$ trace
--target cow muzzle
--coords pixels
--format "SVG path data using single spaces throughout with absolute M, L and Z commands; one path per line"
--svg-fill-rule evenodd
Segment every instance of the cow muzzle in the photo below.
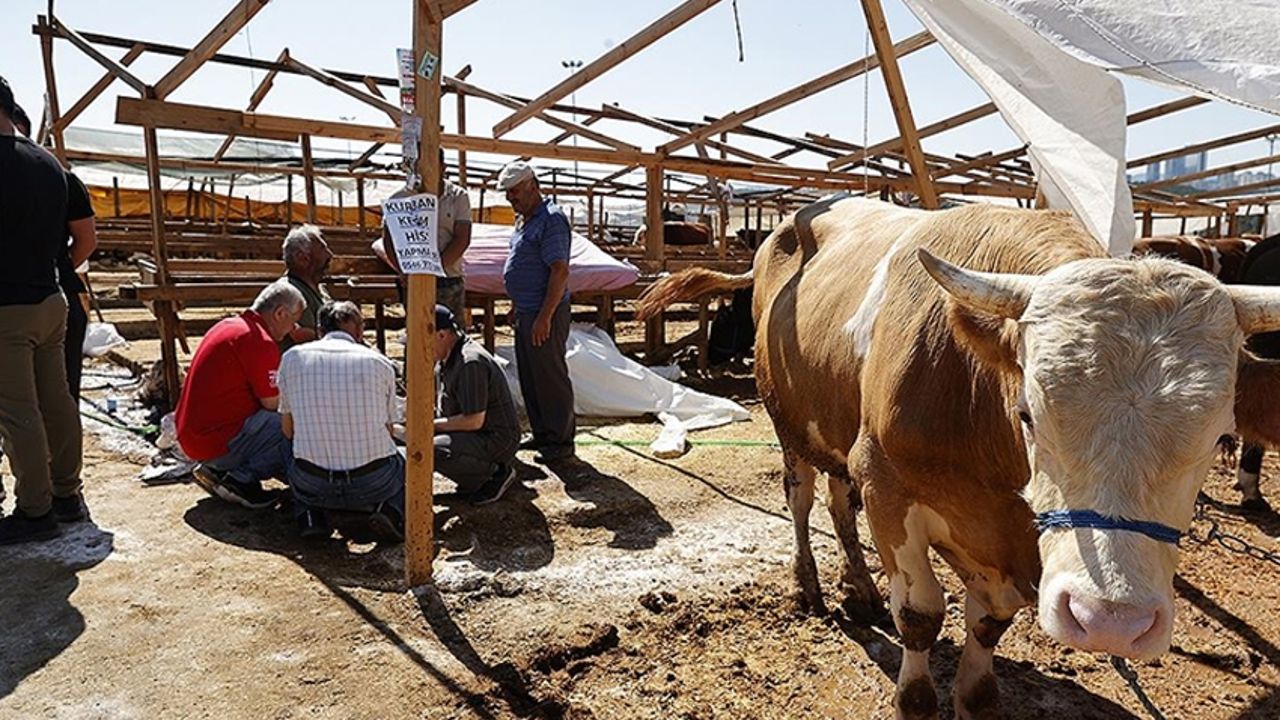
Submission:
M 1164 598 L 1132 603 L 1107 600 L 1072 586 L 1068 581 L 1042 594 L 1040 602 L 1041 625 L 1047 633 L 1062 643 L 1084 651 L 1101 652 L 1132 659 L 1147 659 L 1163 653 L 1170 646 L 1173 610 L 1170 602 Z

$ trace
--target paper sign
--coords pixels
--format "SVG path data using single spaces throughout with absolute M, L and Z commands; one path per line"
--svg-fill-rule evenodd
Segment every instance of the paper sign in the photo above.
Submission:
M 412 50 L 401 48 L 396 50 L 401 105 L 402 109 L 409 113 L 413 112 L 415 105 L 414 67 Z
M 437 244 L 438 197 L 426 193 L 384 200 L 382 204 L 384 225 L 389 232 L 401 270 L 406 274 L 428 274 L 444 276 Z
M 404 114 L 401 121 L 402 151 L 403 161 L 411 167 L 418 161 L 423 122 L 421 117 Z
M 435 73 L 439 58 L 430 52 L 426 52 L 423 57 L 418 67 L 418 74 L 425 79 L 431 79 Z

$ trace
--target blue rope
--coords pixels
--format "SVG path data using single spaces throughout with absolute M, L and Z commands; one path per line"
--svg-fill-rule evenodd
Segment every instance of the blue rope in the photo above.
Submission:
M 1157 541 L 1176 545 L 1183 534 L 1181 531 L 1163 524 L 1149 521 L 1138 521 L 1103 515 L 1093 510 L 1055 510 L 1036 514 L 1035 519 L 1036 527 L 1041 533 L 1054 528 L 1090 528 L 1104 530 L 1119 530 L 1139 533 Z

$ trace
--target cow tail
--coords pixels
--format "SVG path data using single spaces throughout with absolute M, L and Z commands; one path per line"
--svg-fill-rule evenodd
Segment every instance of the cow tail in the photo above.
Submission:
M 648 287 L 639 297 L 637 303 L 637 319 L 644 320 L 656 316 L 673 303 L 691 301 L 712 293 L 725 292 L 750 287 L 753 283 L 752 271 L 737 275 L 700 268 L 690 268 L 661 279 Z

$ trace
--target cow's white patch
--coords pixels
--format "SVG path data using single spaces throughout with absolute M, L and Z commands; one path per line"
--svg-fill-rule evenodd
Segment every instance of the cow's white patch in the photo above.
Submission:
M 1216 246 L 1210 245 L 1208 248 L 1211 254 L 1211 266 L 1210 271 L 1216 278 L 1221 272 L 1222 268 L 1221 253 Z
M 806 426 L 806 433 L 814 447 L 818 448 L 828 453 L 838 464 L 843 465 L 847 463 L 847 452 L 843 452 L 823 435 L 817 422 L 811 419 Z
M 874 325 L 883 302 L 887 287 L 889 265 L 908 237 L 909 233 L 903 233 L 876 265 L 866 292 L 858 308 L 843 327 L 843 331 L 853 339 L 856 353 L 859 359 L 864 359 L 869 351 Z

